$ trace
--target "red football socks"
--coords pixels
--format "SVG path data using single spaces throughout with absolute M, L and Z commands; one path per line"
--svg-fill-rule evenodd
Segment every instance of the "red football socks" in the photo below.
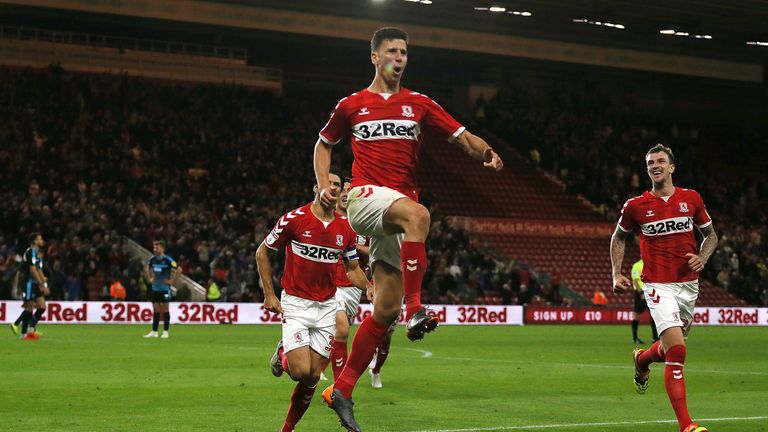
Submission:
M 364 319 L 356 333 L 353 341 L 351 351 L 347 363 L 342 372 L 334 384 L 334 389 L 338 389 L 345 398 L 351 397 L 352 392 L 360 376 L 365 370 L 372 358 L 377 346 L 382 338 L 389 328 L 390 324 L 383 324 L 376 321 L 370 316 Z
M 638 356 L 638 365 L 642 371 L 643 370 L 648 369 L 651 363 L 665 361 L 665 356 L 662 345 L 660 340 L 655 342 L 645 351 Z
M 692 423 L 687 407 L 685 382 L 683 374 L 683 367 L 686 355 L 686 347 L 682 345 L 676 345 L 669 348 L 666 353 L 665 359 L 666 363 L 664 377 L 665 386 L 672 406 L 675 412 L 681 432 L 686 427 Z
M 332 361 L 332 369 L 333 373 L 334 383 L 337 381 L 343 370 L 347 362 L 348 354 L 346 341 L 342 342 L 334 339 L 331 346 L 331 351 L 329 359 Z
M 376 353 L 376 362 L 372 371 L 372 372 L 377 374 L 380 373 L 381 368 L 384 364 L 388 356 L 389 351 L 392 339 L 393 331 L 388 331 L 384 336 L 380 342 L 377 348 Z
M 289 365 L 288 362 L 287 358 L 282 347 L 278 352 L 278 354 L 281 360 L 283 370 L 290 375 Z
M 291 402 L 285 422 L 280 432 L 292 432 L 297 424 L 308 408 L 310 404 L 317 386 L 309 387 L 299 381 L 296 386 L 291 397 Z
M 426 268 L 427 262 L 426 250 L 424 242 L 417 242 L 405 241 L 402 243 L 401 256 L 401 263 L 403 284 L 406 307 L 406 320 L 410 319 L 413 314 L 422 308 L 420 297 L 422 283 Z

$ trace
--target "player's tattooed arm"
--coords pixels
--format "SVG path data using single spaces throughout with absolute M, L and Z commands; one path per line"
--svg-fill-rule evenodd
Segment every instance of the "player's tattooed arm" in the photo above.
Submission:
M 471 156 L 476 159 L 483 161 L 485 166 L 492 168 L 499 172 L 503 167 L 503 162 L 499 156 L 490 146 L 485 140 L 465 130 L 453 141 L 455 143 Z
M 280 302 L 275 293 L 272 281 L 272 272 L 268 249 L 269 249 L 264 242 L 257 249 L 255 257 L 259 276 L 264 294 L 264 307 L 265 309 L 275 313 L 282 313 L 282 308 Z
M 613 285 L 613 293 L 621 293 L 630 288 L 631 284 L 628 278 L 620 273 L 621 271 L 624 257 L 626 244 L 626 240 L 629 236 L 629 233 L 624 231 L 617 226 L 612 236 L 610 246 L 610 251 L 612 267 Z
M 713 227 L 713 223 L 705 227 L 699 229 L 704 239 L 700 248 L 700 252 L 698 255 L 689 253 L 685 255 L 689 258 L 688 264 L 689 268 L 697 273 L 702 271 L 705 265 L 715 250 L 718 244 L 718 237 Z

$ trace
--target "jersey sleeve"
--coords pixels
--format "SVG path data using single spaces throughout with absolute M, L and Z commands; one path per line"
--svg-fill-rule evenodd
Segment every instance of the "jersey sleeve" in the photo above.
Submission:
M 340 100 L 332 112 L 328 121 L 319 134 L 320 139 L 327 144 L 335 145 L 341 140 L 349 135 L 351 128 L 345 102 L 346 98 Z
M 176 261 L 170 257 L 166 256 L 170 265 L 172 269 L 174 269 L 178 268 L 178 265 Z
M 271 249 L 276 250 L 282 249 L 294 236 L 295 226 L 297 225 L 295 219 L 299 210 L 294 210 L 294 211 L 287 213 L 280 217 L 276 224 L 265 239 L 264 244 Z
M 698 228 L 704 228 L 712 224 L 712 220 L 707 211 L 706 212 L 706 207 L 701 196 L 697 193 L 695 193 L 696 200 L 695 211 L 693 217 L 694 222 Z
M 350 229 L 348 235 L 348 240 L 343 253 L 343 259 L 348 262 L 359 259 L 357 248 L 358 241 L 357 240 L 357 234 Z
M 631 232 L 639 225 L 634 217 L 634 209 L 632 205 L 632 200 L 628 200 L 624 205 L 621 211 L 621 215 L 618 222 L 618 226 L 622 231 L 627 232 Z
M 631 278 L 634 280 L 640 280 L 641 278 L 642 268 L 640 265 L 634 264 L 631 270 Z
M 439 139 L 451 142 L 463 132 L 466 128 L 463 126 L 438 104 L 429 98 L 425 96 L 427 100 L 426 111 L 422 121 L 427 129 L 434 134 Z

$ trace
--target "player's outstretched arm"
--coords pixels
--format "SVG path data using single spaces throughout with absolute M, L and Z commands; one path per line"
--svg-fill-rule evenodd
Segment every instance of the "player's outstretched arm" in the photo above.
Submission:
M 476 159 L 484 161 L 484 166 L 500 171 L 503 167 L 503 162 L 499 156 L 490 146 L 485 140 L 465 130 L 453 141 L 471 156 Z
M 699 255 L 689 253 L 685 255 L 689 258 L 688 264 L 689 268 L 697 273 L 701 272 L 718 245 L 718 237 L 713 227 L 713 223 L 705 227 L 699 229 L 704 239 L 701 245 Z
M 332 146 L 328 144 L 321 139 L 318 139 L 314 151 L 314 166 L 319 193 L 320 204 L 326 207 L 332 207 L 336 205 L 337 197 L 332 194 L 329 176 L 331 162 Z
M 274 313 L 282 313 L 282 308 L 280 302 L 275 293 L 272 281 L 272 275 L 271 264 L 269 258 L 268 248 L 263 242 L 257 249 L 255 257 L 259 276 L 264 294 L 264 308 Z
M 359 264 L 359 260 L 355 260 L 347 261 L 345 259 L 344 263 L 347 274 L 348 279 L 352 282 L 354 286 L 362 290 L 367 292 L 373 289 L 365 274 Z
M 625 251 L 626 240 L 630 235 L 617 226 L 611 238 L 610 251 L 612 265 L 613 285 L 613 292 L 619 294 L 630 288 L 631 286 L 629 279 L 621 273 Z

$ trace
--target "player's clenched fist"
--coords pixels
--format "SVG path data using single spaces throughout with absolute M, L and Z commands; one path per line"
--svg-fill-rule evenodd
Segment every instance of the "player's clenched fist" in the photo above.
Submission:
M 490 148 L 488 148 L 484 153 L 483 158 L 484 156 L 484 166 L 489 167 L 499 172 L 503 167 L 503 162 L 497 153 Z
M 281 304 L 279 300 L 276 296 L 267 296 L 264 301 L 264 308 L 269 311 L 275 313 L 283 313 L 282 309 Z
M 687 253 L 686 256 L 689 259 L 687 263 L 688 267 L 693 271 L 697 273 L 701 272 L 705 266 L 704 262 L 699 255 L 694 254 L 690 253 Z
M 335 207 L 338 199 L 339 193 L 339 189 L 334 186 L 330 186 L 319 191 L 319 196 L 320 204 L 324 207 L 328 208 Z
M 629 279 L 623 275 L 619 274 L 614 276 L 613 281 L 613 292 L 616 294 L 620 294 L 624 292 L 629 289 L 630 289 L 631 285 Z

